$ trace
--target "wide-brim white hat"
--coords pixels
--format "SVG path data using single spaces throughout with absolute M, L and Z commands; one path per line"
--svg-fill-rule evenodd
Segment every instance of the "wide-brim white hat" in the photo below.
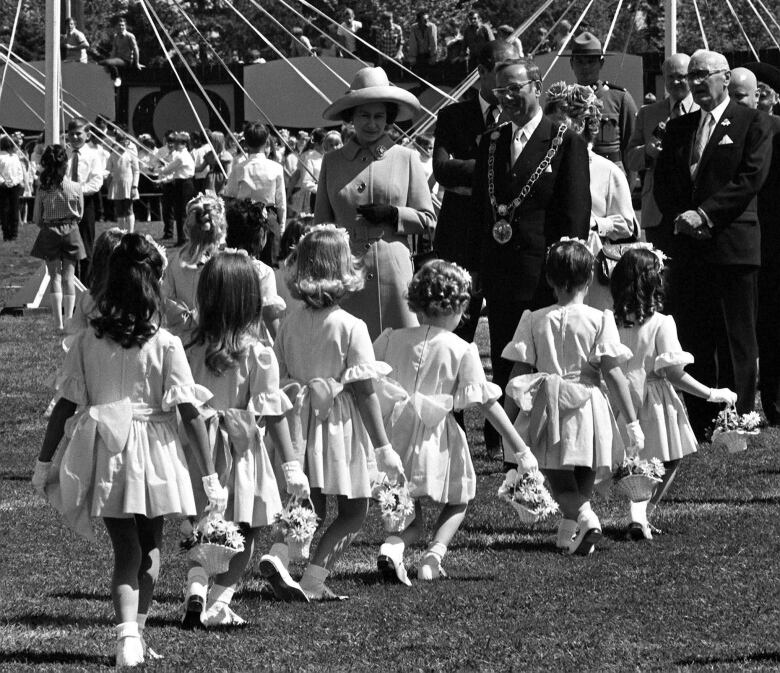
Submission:
M 366 67 L 356 73 L 346 93 L 327 107 L 323 113 L 324 119 L 331 121 L 340 120 L 343 112 L 363 104 L 376 103 L 392 103 L 398 105 L 399 110 L 396 121 L 404 121 L 410 119 L 420 110 L 420 104 L 416 96 L 404 89 L 391 84 L 383 68 L 379 67 Z

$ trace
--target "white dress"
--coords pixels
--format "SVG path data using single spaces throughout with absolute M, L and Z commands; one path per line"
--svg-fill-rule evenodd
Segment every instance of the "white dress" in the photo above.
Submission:
M 77 532 L 94 539 L 88 517 L 126 518 L 139 514 L 149 517 L 168 515 L 196 515 L 196 510 L 187 462 L 177 431 L 176 404 L 188 403 L 200 406 L 211 398 L 211 393 L 194 382 L 180 339 L 161 328 L 143 347 L 123 348 L 108 337 L 98 338 L 90 327 L 74 335 L 66 355 L 59 390 L 60 396 L 84 408 L 74 423 L 64 451 L 58 454 L 61 460 L 55 482 L 46 488 L 49 500 Z
M 197 308 L 196 299 L 198 282 L 204 266 L 210 257 L 205 255 L 198 261 L 193 263 L 183 258 L 184 247 L 173 253 L 166 268 L 162 283 L 162 293 L 165 300 L 165 306 L 166 328 L 172 333 L 180 337 L 185 344 L 189 343 L 193 332 L 197 325 Z
M 282 508 L 281 497 L 271 461 L 262 436 L 263 416 L 281 416 L 293 407 L 286 396 L 279 388 L 279 368 L 272 349 L 257 342 L 247 344 L 246 351 L 235 367 L 217 375 L 206 366 L 207 345 L 195 344 L 186 351 L 195 380 L 215 395 L 204 409 L 215 466 L 221 483 L 228 487 L 229 495 L 226 518 L 255 527 L 269 525 Z M 200 479 L 193 479 L 193 487 L 199 511 L 203 509 L 207 501 Z
M 501 396 L 500 388 L 486 380 L 476 345 L 467 343 L 452 332 L 433 326 L 423 325 L 398 330 L 386 329 L 374 343 L 375 356 L 393 368 L 392 379 L 382 379 L 377 386 L 388 435 L 394 448 L 401 456 L 411 495 L 415 497 L 429 496 L 436 502 L 452 504 L 466 504 L 475 497 L 476 477 L 465 433 L 457 423 L 452 412 L 496 400 Z
M 596 471 L 598 482 L 610 476 L 613 465 L 621 463 L 624 457 L 624 444 L 618 431 L 610 404 L 601 387 L 600 362 L 604 356 L 616 358 L 621 362 L 629 359 L 631 352 L 620 341 L 612 312 L 598 310 L 583 304 L 566 306 L 553 305 L 533 312 L 524 312 L 511 342 L 505 348 L 501 356 L 507 359 L 532 365 L 538 373 L 514 377 L 509 383 L 506 391 L 520 408 L 515 427 L 532 450 L 542 469 L 570 470 L 577 466 L 587 466 Z
M 290 383 L 289 394 L 295 400 L 291 420 L 291 432 L 296 453 L 303 464 L 312 487 L 322 489 L 322 493 L 355 498 L 368 498 L 371 494 L 371 482 L 376 474 L 376 464 L 371 441 L 358 410 L 356 399 L 347 384 L 358 381 L 375 379 L 390 372 L 388 365 L 376 361 L 366 324 L 339 307 L 333 306 L 325 309 L 315 310 L 305 307 L 292 311 L 281 324 L 274 347 L 279 363 L 282 385 Z
M 665 368 L 691 364 L 694 360 L 692 355 L 682 350 L 673 317 L 655 313 L 640 326 L 619 328 L 621 342 L 633 352 L 633 356 L 623 365 L 630 386 L 632 397 L 645 438 L 645 446 L 641 454 L 643 459 L 657 458 L 663 461 L 677 460 L 697 450 L 697 442 L 683 404 L 671 383 L 665 376 Z

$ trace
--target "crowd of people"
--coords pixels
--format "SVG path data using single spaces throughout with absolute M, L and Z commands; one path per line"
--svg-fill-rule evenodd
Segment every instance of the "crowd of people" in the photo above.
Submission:
M 770 204 L 779 164 L 780 122 L 759 106 L 780 79 L 770 68 L 731 69 L 723 55 L 706 50 L 671 56 L 662 66 L 668 97 L 638 111 L 627 91 L 598 77 L 605 57 L 597 37 L 586 32 L 571 41 L 568 53 L 575 81 L 542 88 L 539 67 L 506 39 L 486 39 L 474 57 L 479 76 L 477 96 L 439 110 L 433 142 L 403 143 L 395 125 L 413 118 L 421 106 L 413 94 L 392 84 L 381 66 L 358 70 L 347 92 L 323 110 L 325 120 L 341 123 L 343 134 L 316 129 L 307 138 L 275 133 L 258 123 L 245 125 L 238 154 L 216 133 L 202 139 L 171 131 L 162 150 L 118 144 L 112 156 L 118 183 L 112 198 L 127 230 L 108 230 L 94 244 L 94 201 L 105 171 L 88 149 L 89 123 L 71 120 L 65 146 L 45 147 L 33 218 L 41 229 L 33 251 L 49 265 L 55 326 L 69 331 L 53 408 L 32 483 L 80 534 L 92 535 L 90 517 L 103 517 L 114 549 L 112 592 L 117 624 L 117 665 L 134 666 L 158 655 L 145 644 L 144 631 L 159 567 L 163 516 L 195 517 L 208 509 L 238 523 L 247 545 L 214 580 L 194 561 L 184 580 L 183 627 L 242 625 L 229 605 L 252 556 L 258 532 L 282 510 L 283 493 L 310 500 L 323 524 L 327 496 L 336 496 L 337 516 L 321 534 L 299 581 L 290 575 L 288 545 L 278 531 L 258 567 L 280 600 L 342 600 L 325 582 L 364 523 L 377 482 L 404 483 L 415 502 L 415 515 L 377 549 L 377 571 L 389 582 L 411 585 L 404 559 L 407 545 L 428 541 L 416 573 L 423 583 L 447 576 L 442 563 L 475 495 L 477 481 L 462 419 L 463 410 L 476 407 L 484 413 L 487 455 L 522 473 L 541 471 L 561 512 L 554 547 L 575 557 L 594 553 L 603 531 L 591 498 L 626 458 L 655 459 L 666 470 L 652 497 L 629 504 L 624 525 L 627 539 L 644 542 L 661 532 L 651 523 L 684 458 L 694 452 L 722 404 L 753 412 L 760 364 L 762 407 L 768 423 L 778 423 L 780 285 L 776 209 Z M 163 239 L 178 236 L 169 258 L 156 240 L 133 233 L 131 202 L 138 194 L 139 172 L 165 182 Z M 484 304 L 488 323 L 493 381 L 488 381 L 473 341 Z M 427 497 L 441 509 L 430 535 L 423 529 L 421 502 Z M 89 291 L 75 301 L 72 277 L 85 259 Z M 635 171 L 644 183 L 639 217 L 632 206 L 629 177 Z M 427 239 L 430 254 L 411 255 Z

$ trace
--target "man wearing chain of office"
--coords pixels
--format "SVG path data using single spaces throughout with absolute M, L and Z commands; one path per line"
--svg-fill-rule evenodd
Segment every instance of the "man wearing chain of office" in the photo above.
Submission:
M 541 78 L 538 66 L 531 59 L 517 59 L 496 65 L 496 87 L 493 91 L 502 109 L 498 124 L 485 132 L 480 142 L 475 169 L 472 201 L 474 224 L 470 229 L 469 251 L 474 257 L 471 268 L 477 268 L 487 304 L 494 382 L 504 390 L 513 364 L 501 357 L 502 350 L 509 342 L 524 310 L 534 310 L 553 303 L 554 299 L 544 277 L 544 260 L 547 246 L 564 236 L 587 239 L 590 219 L 589 163 L 586 145 L 580 136 L 544 116 L 540 106 Z

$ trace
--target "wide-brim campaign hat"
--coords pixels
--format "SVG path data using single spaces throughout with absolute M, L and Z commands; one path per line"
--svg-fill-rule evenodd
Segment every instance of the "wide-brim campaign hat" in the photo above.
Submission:
M 399 110 L 396 120 L 401 121 L 411 119 L 420 109 L 420 103 L 416 96 L 404 89 L 391 84 L 383 68 L 379 67 L 365 67 L 356 73 L 346 93 L 328 106 L 323 113 L 323 117 L 330 121 L 341 120 L 343 112 L 364 104 L 377 103 L 392 103 L 398 105 Z
M 593 34 L 587 31 L 582 33 L 578 36 L 570 39 L 567 45 L 567 51 L 563 52 L 560 56 L 600 56 L 611 55 L 611 52 L 603 52 L 601 41 Z
M 767 85 L 780 94 L 780 68 L 767 63 L 759 62 L 753 62 L 742 66 L 754 73 L 758 81 Z

